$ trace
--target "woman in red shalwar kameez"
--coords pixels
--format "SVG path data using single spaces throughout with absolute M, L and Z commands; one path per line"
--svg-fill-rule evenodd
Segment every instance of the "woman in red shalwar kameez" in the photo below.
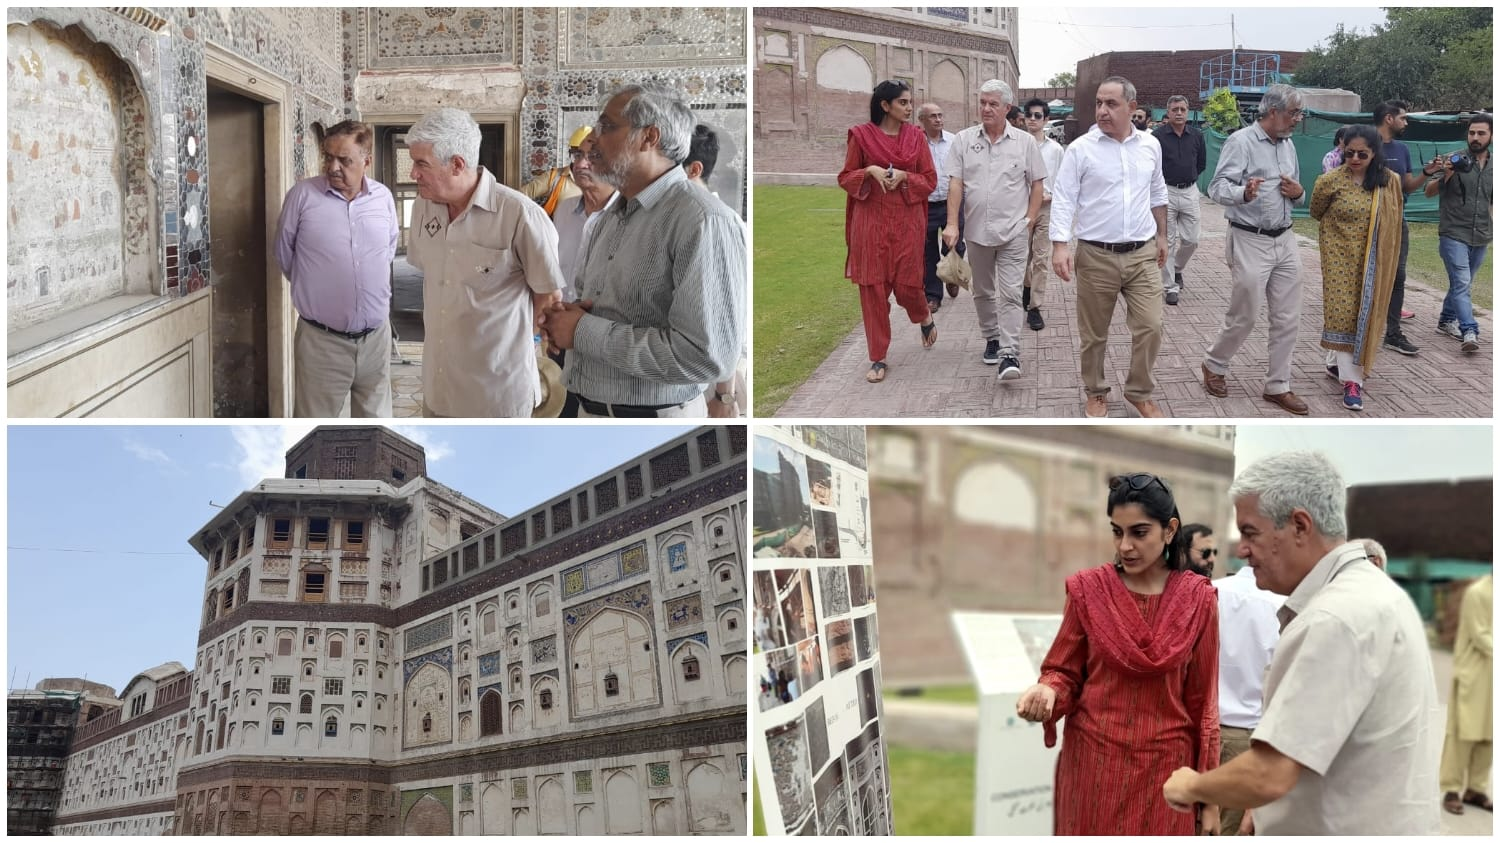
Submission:
M 878 84 L 871 97 L 871 122 L 850 128 L 845 165 L 839 176 L 839 184 L 849 194 L 846 204 L 846 275 L 859 287 L 863 319 L 872 366 L 866 379 L 874 384 L 884 380 L 887 367 L 885 359 L 891 340 L 889 299 L 893 293 L 913 323 L 921 326 L 923 347 L 930 348 L 938 336 L 925 298 L 923 261 L 927 214 L 927 197 L 936 187 L 936 174 L 924 133 L 910 122 L 913 109 L 909 86 L 897 80 Z
M 1115 563 L 1084 570 L 1067 578 L 1064 621 L 1042 666 L 1041 680 L 1019 699 L 1016 712 L 1025 719 L 1043 722 L 1046 746 L 1055 745 L 1057 719 L 1068 717 L 1054 781 L 1054 833 L 1058 835 L 1194 835 L 1196 829 L 1194 812 L 1175 812 L 1162 797 L 1162 785 L 1174 770 L 1185 765 L 1202 772 L 1218 767 L 1220 749 L 1217 696 L 1218 636 L 1216 592 L 1208 580 L 1185 570 L 1187 554 L 1172 493 L 1160 479 L 1147 473 L 1111 478 L 1108 508 L 1117 550 Z M 1218 806 L 1202 807 L 1201 827 L 1218 830 Z

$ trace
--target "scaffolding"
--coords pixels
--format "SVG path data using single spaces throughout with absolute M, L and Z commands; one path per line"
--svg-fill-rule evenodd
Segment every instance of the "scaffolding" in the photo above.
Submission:
M 1241 101 L 1248 99 L 1258 100 L 1268 86 L 1281 80 L 1280 54 L 1234 50 L 1202 62 L 1200 66 L 1200 100 L 1205 100 L 1218 88 L 1227 88 Z

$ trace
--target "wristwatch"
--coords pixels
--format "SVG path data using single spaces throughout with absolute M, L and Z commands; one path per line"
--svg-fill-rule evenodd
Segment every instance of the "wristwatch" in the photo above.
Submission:
M 730 406 L 735 406 L 735 395 L 733 392 L 727 393 L 716 391 L 715 396 L 716 400 Z

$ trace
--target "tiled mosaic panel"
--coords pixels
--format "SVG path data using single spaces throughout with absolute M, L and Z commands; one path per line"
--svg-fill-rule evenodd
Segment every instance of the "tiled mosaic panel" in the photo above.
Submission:
M 687 567 L 688 561 L 688 554 L 686 542 L 677 542 L 667 547 L 667 551 L 669 570 L 674 572 L 683 570 Z
M 648 779 L 650 787 L 668 787 L 671 785 L 670 774 L 670 764 L 666 762 L 655 762 L 647 764 Z
M 512 780 L 513 788 L 513 798 L 524 801 L 527 797 L 527 780 L 523 778 L 517 778 Z
M 431 652 L 404 661 L 403 683 L 410 680 L 411 676 L 424 665 L 430 663 L 438 664 L 451 672 L 453 660 L 453 653 L 451 648 L 445 648 Z
M 460 785 L 460 802 L 472 802 L 472 784 L 465 783 Z
M 531 641 L 532 659 L 532 664 L 543 664 L 556 661 L 557 653 L 557 641 L 556 636 L 549 636 L 543 639 Z
M 558 11 L 560 42 L 565 53 L 559 57 L 559 66 L 570 69 L 594 67 L 619 67 L 686 62 L 703 63 L 736 63 L 742 67 L 746 61 L 744 8 L 647 8 L 615 7 L 611 8 L 577 8 Z
M 497 651 L 492 653 L 482 654 L 478 657 L 478 669 L 480 677 L 495 675 L 501 673 L 502 655 L 501 651 Z
M 606 554 L 564 571 L 563 576 L 563 598 L 567 599 L 617 582 L 622 578 L 645 572 L 647 568 L 645 542 L 639 542 L 623 549 Z
M 697 594 L 667 601 L 664 606 L 666 617 L 666 625 L 669 630 L 702 623 L 702 613 L 701 596 Z
M 667 652 L 669 656 L 673 654 L 680 645 L 689 641 L 694 641 L 707 648 L 707 633 L 701 632 L 690 635 L 667 640 Z
M 405 649 L 410 651 L 446 640 L 452 636 L 452 615 L 445 615 L 407 630 L 405 634 Z
M 648 558 L 645 543 L 643 542 L 624 549 L 621 553 L 621 561 L 622 575 L 626 577 L 638 574 L 645 573 L 648 569 Z
M 592 793 L 592 775 L 591 771 L 574 771 L 574 789 L 576 794 L 587 794 Z
M 573 634 L 598 612 L 607 608 L 619 608 L 638 613 L 648 613 L 652 604 L 650 583 L 641 583 L 632 587 L 571 607 L 564 612 L 565 633 L 570 641 Z
M 360 34 L 368 69 L 387 69 L 415 67 L 516 64 L 516 10 L 511 8 L 414 7 L 360 10 L 364 25 Z

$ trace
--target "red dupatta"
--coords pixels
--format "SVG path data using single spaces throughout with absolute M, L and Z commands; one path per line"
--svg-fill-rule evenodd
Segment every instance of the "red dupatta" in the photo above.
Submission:
M 878 124 L 866 122 L 851 127 L 849 131 L 849 142 L 859 147 L 865 167 L 871 164 L 903 170 L 909 173 L 917 169 L 922 156 L 929 155 L 925 135 L 920 129 L 910 124 L 902 124 L 897 135 L 893 137 L 885 133 Z M 846 197 L 846 217 L 845 221 L 846 247 L 852 249 L 849 239 L 856 197 L 851 193 Z M 879 190 L 879 186 L 870 186 L 866 191 Z
M 1143 617 L 1134 598 L 1112 566 L 1105 565 L 1080 572 L 1066 581 L 1066 592 L 1078 612 L 1091 648 L 1098 648 L 1111 663 L 1124 672 L 1137 675 L 1157 674 L 1180 667 L 1192 654 L 1210 606 L 1213 588 L 1207 579 L 1184 571 L 1173 571 L 1169 575 L 1154 618 L 1149 621 Z

